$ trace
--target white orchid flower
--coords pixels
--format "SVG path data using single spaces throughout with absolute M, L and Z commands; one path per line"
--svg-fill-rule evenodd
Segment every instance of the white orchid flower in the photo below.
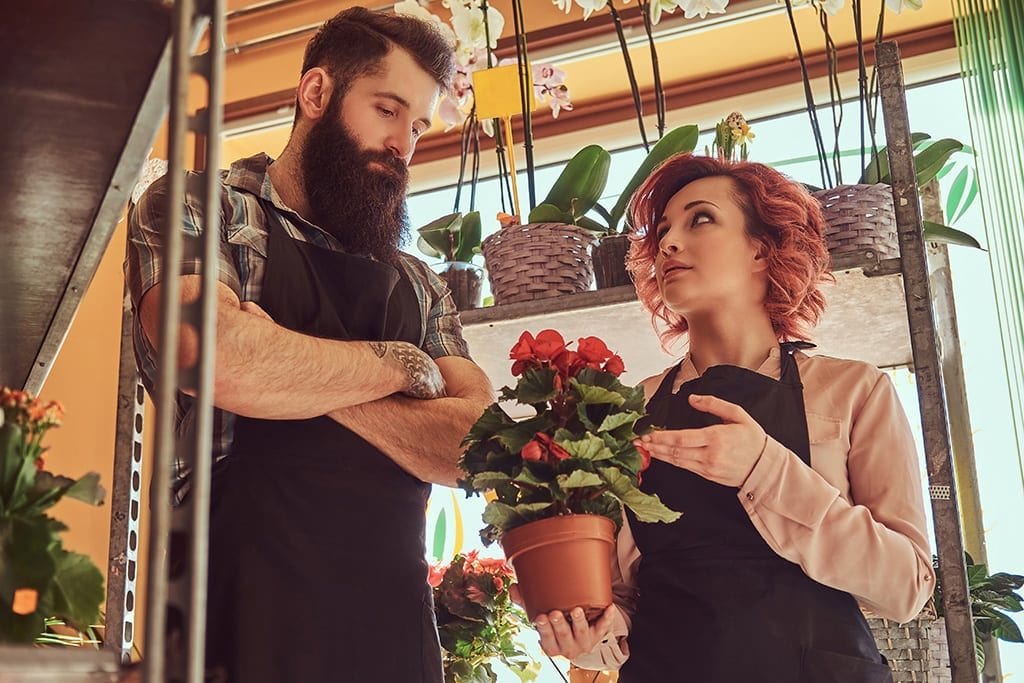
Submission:
M 899 14 L 906 7 L 915 10 L 920 10 L 923 5 L 923 0 L 886 0 L 886 3 L 890 10 Z
M 704 18 L 709 14 L 720 14 L 725 12 L 728 4 L 729 0 L 677 0 L 677 4 L 684 12 L 684 17 L 688 19 L 697 17 Z
M 576 4 L 582 8 L 584 13 L 583 19 L 588 20 L 592 13 L 603 8 L 607 5 L 608 0 L 575 0 Z
M 395 4 L 394 9 L 395 13 L 400 15 L 413 17 L 429 23 L 439 30 L 450 42 L 455 43 L 456 37 L 451 28 L 437 16 L 422 6 L 415 0 L 403 0 Z
M 678 8 L 678 4 L 677 0 L 651 0 L 649 7 L 650 14 L 652 23 L 657 25 L 660 21 L 662 12 L 669 13 L 673 13 Z
M 485 25 L 485 18 L 483 9 L 477 6 L 469 7 L 460 2 L 452 2 L 450 8 L 452 12 L 452 25 L 462 48 L 474 50 L 478 48 L 488 47 L 496 50 L 498 40 L 503 30 L 505 21 L 501 13 L 492 7 L 488 6 Z
M 573 0 L 552 0 L 553 4 L 556 6 L 566 14 L 569 14 L 572 8 L 573 4 Z

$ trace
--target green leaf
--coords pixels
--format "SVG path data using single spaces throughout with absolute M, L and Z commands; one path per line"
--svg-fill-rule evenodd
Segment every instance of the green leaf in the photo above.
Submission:
M 618 413 L 614 413 L 606 417 L 598 428 L 597 432 L 608 432 L 613 431 L 621 426 L 633 423 L 641 417 L 640 413 L 633 411 Z
M 1018 643 L 1024 642 L 1024 638 L 1018 626 L 1009 616 L 997 612 L 993 618 L 995 625 L 992 631 L 993 636 L 1005 641 Z
M 624 214 L 629 201 L 635 191 L 650 175 L 658 166 L 670 157 L 683 152 L 692 152 L 696 146 L 699 134 L 699 127 L 695 125 L 687 125 L 676 128 L 665 135 L 651 150 L 627 184 L 610 212 L 609 227 L 609 233 L 617 232 L 619 222 Z
M 608 485 L 611 491 L 628 507 L 634 512 L 639 520 L 645 522 L 675 522 L 682 514 L 671 510 L 661 502 L 658 496 L 644 493 L 635 487 L 630 478 L 614 468 L 598 468 L 598 472 Z
M 99 484 L 100 475 L 95 472 L 90 472 L 80 478 L 71 485 L 65 492 L 65 496 L 93 505 L 98 506 L 103 504 L 105 499 L 105 489 Z
M 585 215 L 600 198 L 606 185 L 611 161 L 610 154 L 599 145 L 590 145 L 580 150 L 567 164 L 542 203 L 554 205 L 564 213 L 568 213 L 575 217 Z M 534 223 L 532 211 L 529 220 Z
M 965 166 L 953 181 L 947 194 L 946 207 L 945 216 L 952 222 L 951 218 L 954 214 L 962 199 L 966 189 L 970 174 L 970 169 Z M 951 164 L 943 169 L 951 167 Z
M 520 403 L 532 405 L 545 402 L 551 400 L 557 393 L 554 387 L 555 370 L 544 368 L 527 370 L 520 379 L 515 390 Z
M 590 461 L 597 461 L 610 459 L 614 457 L 614 453 L 608 448 L 603 439 L 593 434 L 585 433 L 581 438 L 569 440 L 556 440 L 556 443 L 562 447 L 574 457 Z
M 456 212 L 437 219 L 417 229 L 421 240 L 417 243 L 427 256 L 441 256 L 448 260 L 454 260 L 454 251 L 455 237 L 460 230 L 463 219 L 461 212 Z M 426 242 L 430 250 L 425 249 L 421 242 Z
M 575 220 L 575 224 L 587 230 L 600 234 L 604 234 L 608 232 L 608 227 L 586 216 L 580 216 Z
M 500 472 L 482 472 L 473 476 L 472 481 L 473 488 L 477 490 L 484 490 L 493 489 L 503 484 L 507 483 L 512 480 L 507 474 Z
M 570 212 L 562 210 L 553 204 L 543 203 L 536 207 L 528 214 L 528 223 L 556 223 L 573 224 L 573 217 Z
M 618 392 L 598 386 L 585 385 L 580 383 L 574 378 L 571 382 L 573 388 L 579 397 L 581 403 L 585 405 L 598 404 L 611 404 L 617 406 L 622 406 L 626 399 Z
M 469 263 L 478 252 L 479 254 L 482 234 L 481 216 L 479 211 L 473 211 L 468 213 L 462 218 L 461 227 L 459 231 L 458 244 L 454 256 L 454 260 Z
M 421 236 L 417 238 L 417 246 L 424 255 L 434 258 L 444 258 L 445 254 L 437 250 L 426 240 Z
M 103 577 L 99 570 L 86 555 L 59 550 L 56 557 L 57 570 L 54 579 L 54 607 L 57 613 L 79 626 L 84 626 L 95 623 L 99 618 L 100 606 L 104 600 Z
M 604 486 L 604 481 L 597 474 L 580 470 L 576 470 L 568 475 L 559 475 L 557 478 L 559 485 L 564 489 L 573 489 L 600 486 Z
M 486 506 L 482 515 L 482 520 L 486 523 L 504 531 L 508 530 L 517 524 L 522 524 L 524 521 L 522 517 L 513 507 L 498 501 L 492 501 Z
M 981 245 L 977 241 L 977 240 L 967 233 L 951 227 L 929 221 L 923 221 L 923 238 L 925 241 L 938 242 L 981 249 Z
M 946 138 L 933 143 L 919 153 L 915 155 L 914 160 L 917 183 L 918 187 L 922 187 L 936 175 L 946 163 L 952 154 L 963 149 L 963 144 L 957 140 Z
M 970 208 L 974 203 L 979 193 L 980 188 L 977 176 L 972 169 L 970 173 L 970 183 L 968 188 L 966 197 L 959 205 L 959 209 L 956 213 L 950 220 L 951 224 L 957 222 Z
M 883 146 L 878 151 L 876 155 L 864 170 L 860 180 L 861 184 L 891 183 L 887 153 L 887 147 Z M 911 137 L 912 147 L 923 141 L 930 139 L 930 135 L 922 133 L 912 133 Z

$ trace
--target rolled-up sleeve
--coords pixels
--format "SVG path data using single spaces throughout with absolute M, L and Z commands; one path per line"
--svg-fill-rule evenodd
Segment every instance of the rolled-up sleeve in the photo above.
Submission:
M 168 217 L 167 194 L 168 194 L 166 174 L 152 183 L 128 215 L 128 242 L 125 271 L 133 304 L 136 308 L 146 292 L 167 276 L 163 253 Z M 191 173 L 188 180 L 186 197 L 181 228 L 185 236 L 184 255 L 178 275 L 192 275 L 201 273 L 201 243 L 198 237 L 203 233 L 204 219 L 196 202 L 192 200 L 193 190 L 203 177 Z M 230 246 L 222 236 L 220 242 L 218 279 L 229 287 L 241 297 L 240 278 Z
M 933 592 L 934 580 L 917 455 L 910 427 L 889 377 L 881 372 L 852 419 L 847 467 L 849 479 L 849 501 L 839 490 L 777 441 L 769 438 L 767 447 L 737 495 L 761 535 L 780 556 L 800 565 L 808 576 L 825 585 L 851 593 L 864 607 L 881 616 L 904 623 L 917 615 Z

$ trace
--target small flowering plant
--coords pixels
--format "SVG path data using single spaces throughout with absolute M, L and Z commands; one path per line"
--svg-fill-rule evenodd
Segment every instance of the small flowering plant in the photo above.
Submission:
M 479 557 L 476 551 L 457 555 L 446 565 L 431 567 L 429 581 L 433 589 L 434 607 L 443 654 L 443 661 L 446 683 L 496 683 L 497 677 L 492 665 L 498 660 L 513 671 L 522 682 L 535 680 L 540 667 L 523 649 L 518 640 L 521 629 L 529 626 L 526 614 L 510 599 L 509 588 L 514 581 L 514 572 L 503 560 Z
M 45 512 L 65 496 L 96 505 L 102 504 L 104 495 L 97 473 L 90 473 L 77 480 L 49 473 L 45 468 L 43 436 L 62 421 L 63 409 L 58 402 L 43 403 L 25 392 L 0 387 L 0 641 L 30 643 L 45 630 L 47 618 L 58 617 L 82 628 L 97 622 L 103 594 L 103 576 L 87 556 L 64 550 L 58 534 L 68 528 Z
M 505 532 L 532 521 L 560 515 L 591 514 L 606 516 L 621 527 L 622 504 L 628 506 L 643 522 L 674 521 L 680 514 L 667 508 L 658 497 L 641 492 L 638 487 L 651 456 L 633 443 L 638 436 L 651 430 L 648 426 L 636 431 L 638 421 L 644 414 L 644 389 L 626 386 L 617 379 L 624 371 L 623 360 L 595 336 L 579 339 L 573 351 L 557 331 L 545 330 L 535 336 L 525 331 L 511 350 L 512 374 L 519 378 L 515 387 L 503 387 L 499 399 L 531 406 L 537 414 L 518 423 L 498 403 L 492 404 L 475 424 L 462 444 L 467 448 L 459 464 L 468 475 L 459 484 L 469 495 L 493 489 L 495 498 L 486 506 L 483 516 L 486 527 L 480 532 L 485 545 L 495 541 Z

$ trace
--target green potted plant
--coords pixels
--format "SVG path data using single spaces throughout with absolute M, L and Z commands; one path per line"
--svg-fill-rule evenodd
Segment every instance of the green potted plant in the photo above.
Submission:
M 604 191 L 611 156 L 596 144 L 583 149 L 565 167 L 546 198 L 529 215 L 529 222 L 561 222 L 577 225 L 591 231 L 597 239 L 592 252 L 592 258 L 596 283 L 599 289 L 631 284 L 625 269 L 625 259 L 628 248 L 627 225 L 620 226 L 633 193 L 660 164 L 675 154 L 692 151 L 696 147 L 699 131 L 697 125 L 685 125 L 672 130 L 657 142 L 634 172 L 610 209 L 598 202 Z M 586 215 L 591 211 L 597 214 L 597 218 Z
M 483 275 L 482 268 L 472 262 L 475 256 L 481 252 L 481 220 L 479 211 L 470 211 L 464 215 L 460 212 L 451 213 L 419 228 L 418 248 L 427 256 L 443 259 L 434 269 L 449 287 L 458 310 L 462 311 L 480 307 Z
M 529 626 L 525 613 L 510 599 L 509 588 L 515 579 L 512 569 L 502 560 L 479 557 L 476 551 L 457 554 L 448 564 L 431 566 L 429 582 L 433 589 L 434 608 L 443 655 L 445 683 L 496 683 L 498 678 L 494 665 L 499 662 L 514 672 L 521 682 L 535 681 L 541 666 L 525 652 L 520 640 L 520 631 Z
M 68 528 L 45 513 L 65 496 L 95 505 L 103 503 L 104 493 L 97 473 L 89 473 L 77 480 L 52 474 L 45 469 L 43 438 L 48 430 L 60 424 L 64 409 L 56 402 L 43 403 L 26 393 L 0 387 L 0 642 L 31 643 L 45 631 L 48 618 L 58 617 L 82 630 L 97 622 L 103 597 L 103 576 L 87 556 L 64 550 L 59 534 Z
M 989 574 L 985 564 L 975 564 L 971 555 L 965 554 L 970 602 L 975 634 L 975 648 L 978 671 L 984 669 L 985 659 L 984 640 L 992 638 L 1006 642 L 1024 643 L 1020 627 L 1008 613 L 1024 612 L 1024 598 L 1019 592 L 1024 585 L 1024 576 L 1006 573 Z M 940 582 L 936 582 L 934 597 L 937 618 L 942 618 L 942 587 Z M 938 558 L 933 556 L 933 565 L 938 571 Z
M 501 389 L 499 401 L 513 401 L 534 408 L 535 416 L 517 423 L 498 403 L 491 404 L 464 439 L 465 452 L 459 463 L 466 475 L 459 485 L 470 495 L 493 491 L 493 497 L 484 510 L 481 537 L 486 545 L 498 539 L 516 572 L 529 619 L 554 609 L 569 610 L 581 605 L 591 620 L 611 603 L 611 581 L 608 557 L 622 518 L 622 505 L 629 507 L 644 522 L 673 521 L 681 514 L 668 509 L 657 496 L 644 493 L 637 488 L 651 457 L 634 445 L 634 439 L 652 429 L 635 424 L 644 414 L 644 389 L 623 385 L 618 378 L 624 370 L 621 358 L 596 337 L 580 338 L 574 351 L 556 330 L 543 330 L 536 337 L 525 331 L 510 352 L 517 385 Z

